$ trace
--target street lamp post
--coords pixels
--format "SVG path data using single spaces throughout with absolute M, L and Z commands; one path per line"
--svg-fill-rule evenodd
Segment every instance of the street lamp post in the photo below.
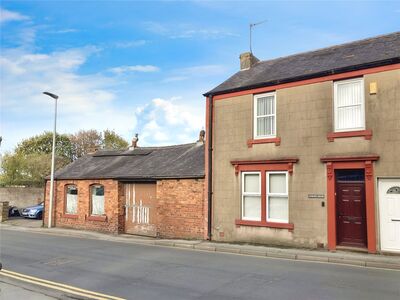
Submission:
M 52 152 L 51 171 L 50 190 L 49 208 L 48 213 L 48 228 L 52 228 L 52 217 L 54 190 L 54 176 L 55 162 L 56 132 L 57 109 L 57 101 L 59 97 L 56 95 L 52 93 L 48 92 L 44 92 L 42 93 L 54 99 L 55 101 L 54 123 L 53 135 L 52 150 Z

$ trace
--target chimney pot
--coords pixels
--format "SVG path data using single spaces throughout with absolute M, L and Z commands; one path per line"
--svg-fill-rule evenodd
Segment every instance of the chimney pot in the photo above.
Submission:
M 198 139 L 197 143 L 201 143 L 204 144 L 205 138 L 205 130 L 201 130 L 199 134 L 199 141 Z
M 132 139 L 131 146 L 130 145 L 129 150 L 133 150 L 138 147 L 137 144 L 139 140 L 138 135 L 138 133 L 136 133 L 134 138 Z
M 256 57 L 250 52 L 245 52 L 240 55 L 240 70 L 245 70 L 249 69 L 253 66 L 258 62 L 259 62 L 259 59 Z

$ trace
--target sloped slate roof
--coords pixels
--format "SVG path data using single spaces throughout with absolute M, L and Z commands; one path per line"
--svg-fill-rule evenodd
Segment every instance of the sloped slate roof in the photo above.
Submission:
M 313 78 L 372 67 L 400 63 L 400 31 L 395 33 L 384 35 L 317 50 L 259 62 L 249 69 L 240 71 L 218 86 L 205 94 L 205 96 L 220 94 L 248 89 Z
M 200 143 L 187 144 L 161 147 L 141 147 L 133 150 L 109 151 L 103 150 L 80 158 L 55 173 L 55 179 L 98 179 L 141 180 L 151 180 L 173 178 L 203 178 L 205 174 L 204 153 L 204 144 Z

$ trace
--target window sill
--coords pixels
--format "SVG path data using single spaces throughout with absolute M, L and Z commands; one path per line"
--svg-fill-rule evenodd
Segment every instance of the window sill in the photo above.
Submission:
M 76 219 L 78 219 L 78 215 L 76 214 L 69 214 L 65 213 L 64 215 L 63 213 L 63 218 Z
M 372 138 L 372 130 L 361 130 L 357 131 L 339 132 L 332 132 L 327 134 L 327 138 L 329 142 L 333 142 L 335 138 L 340 138 L 359 137 L 364 137 L 366 141 L 367 140 L 371 140 Z
M 276 137 L 274 138 L 256 139 L 250 139 L 247 141 L 247 145 L 249 149 L 250 148 L 255 144 L 276 143 L 274 144 L 277 146 L 279 146 L 281 142 L 281 138 L 280 137 Z
M 91 221 L 95 221 L 106 222 L 107 220 L 107 216 L 105 215 L 100 216 L 90 215 L 91 216 L 87 216 L 86 220 Z
M 253 221 L 245 220 L 237 219 L 239 220 L 235 220 L 235 225 L 238 226 L 246 226 L 265 227 L 274 228 L 287 229 L 291 231 L 294 229 L 294 224 L 290 223 L 279 223 L 275 222 L 257 221 Z

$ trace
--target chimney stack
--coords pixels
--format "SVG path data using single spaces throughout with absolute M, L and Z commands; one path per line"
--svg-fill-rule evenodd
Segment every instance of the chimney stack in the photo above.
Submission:
M 245 70 L 249 69 L 253 66 L 258 62 L 259 62 L 259 59 L 256 57 L 250 52 L 245 52 L 240 55 L 240 70 Z
M 199 141 L 198 139 L 197 143 L 204 144 L 205 140 L 205 130 L 202 129 L 199 134 Z
M 131 146 L 130 145 L 129 150 L 133 150 L 138 147 L 137 144 L 139 140 L 138 135 L 138 133 L 136 133 L 134 138 L 132 139 Z

